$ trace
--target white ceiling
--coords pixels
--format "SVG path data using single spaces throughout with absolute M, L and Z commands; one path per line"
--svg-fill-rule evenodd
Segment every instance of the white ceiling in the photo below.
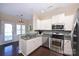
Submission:
M 26 19 L 32 19 L 33 13 L 36 12 L 40 12 L 41 10 L 45 10 L 49 8 L 52 8 L 53 9 L 59 6 L 64 6 L 69 4 L 58 4 L 52 3 L 54 4 L 44 3 L 3 3 L 1 4 L 0 5 L 0 12 L 5 13 L 9 15 L 15 16 L 23 14 L 23 18 Z

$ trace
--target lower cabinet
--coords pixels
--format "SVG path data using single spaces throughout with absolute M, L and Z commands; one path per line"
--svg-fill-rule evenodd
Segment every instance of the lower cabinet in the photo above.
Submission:
M 42 37 L 35 37 L 37 38 L 33 38 L 28 40 L 20 39 L 19 42 L 19 53 L 21 53 L 26 56 L 33 52 L 34 51 L 39 47 L 42 45 Z
M 72 42 L 70 39 L 72 38 L 70 37 L 65 36 L 64 40 L 65 38 L 64 43 L 64 54 L 69 55 L 73 56 L 71 55 L 73 55 L 72 48 L 72 44 L 71 46 Z

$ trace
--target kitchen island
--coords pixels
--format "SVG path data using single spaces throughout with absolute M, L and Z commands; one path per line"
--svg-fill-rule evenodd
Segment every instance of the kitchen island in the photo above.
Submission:
M 36 36 L 29 38 L 29 39 L 25 37 L 26 38 L 22 38 L 22 36 L 18 37 L 20 38 L 19 41 L 19 53 L 21 53 L 25 56 L 29 55 L 31 53 L 41 46 L 42 44 L 42 37 L 40 36 Z

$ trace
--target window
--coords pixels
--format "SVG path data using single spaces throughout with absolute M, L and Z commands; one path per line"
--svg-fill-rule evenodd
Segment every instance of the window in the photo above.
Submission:
M 21 34 L 21 25 L 17 25 L 17 35 Z
M 4 27 L 4 33 L 5 41 L 12 40 L 12 24 L 5 24 Z
M 22 25 L 22 34 L 25 34 L 25 25 Z
M 21 25 L 17 25 L 17 35 L 21 34 Z M 25 34 L 25 25 L 22 25 L 22 34 Z

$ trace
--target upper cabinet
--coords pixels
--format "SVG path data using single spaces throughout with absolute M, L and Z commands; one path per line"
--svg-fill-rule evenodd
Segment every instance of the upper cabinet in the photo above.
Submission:
M 52 20 L 51 18 L 52 21 L 52 24 L 64 24 L 64 13 L 62 14 L 60 14 L 52 16 Z
M 39 30 L 40 28 L 40 19 L 35 15 L 33 15 L 33 30 Z
M 68 16 L 64 15 L 64 12 L 63 14 L 59 14 L 52 17 L 52 24 L 63 24 L 64 25 L 64 29 L 67 31 L 68 31 L 72 30 L 74 22 L 73 23 L 74 19 L 74 15 L 66 15 Z
M 41 23 L 39 19 L 34 19 L 33 22 L 33 30 L 39 30 L 40 29 L 40 25 Z
M 40 19 L 36 20 L 36 28 L 38 31 L 41 27 L 39 26 L 41 25 L 41 21 L 39 20 Z
M 33 30 L 51 30 L 51 19 L 39 19 L 35 14 L 33 17 Z
M 40 23 L 40 30 L 51 30 L 51 19 L 44 19 L 46 20 L 41 20 Z
M 65 22 L 64 20 L 65 24 L 65 30 L 70 30 L 68 31 L 72 30 L 74 23 L 74 19 L 75 21 L 74 16 L 75 15 L 67 15 L 69 16 L 65 16 Z
M 74 21 L 74 15 L 68 15 L 66 16 L 63 12 L 62 14 L 58 14 L 53 16 L 49 19 L 34 19 L 34 23 L 33 21 L 34 26 L 33 26 L 35 30 L 52 30 L 52 25 L 54 24 L 58 25 L 59 24 L 64 25 L 64 30 L 69 31 L 71 31 L 73 27 Z
M 71 31 L 73 27 L 74 21 L 74 15 L 70 15 L 66 16 L 63 14 L 58 14 L 60 15 L 56 15 L 52 17 L 52 24 L 63 24 L 64 25 L 64 29 L 67 31 Z

